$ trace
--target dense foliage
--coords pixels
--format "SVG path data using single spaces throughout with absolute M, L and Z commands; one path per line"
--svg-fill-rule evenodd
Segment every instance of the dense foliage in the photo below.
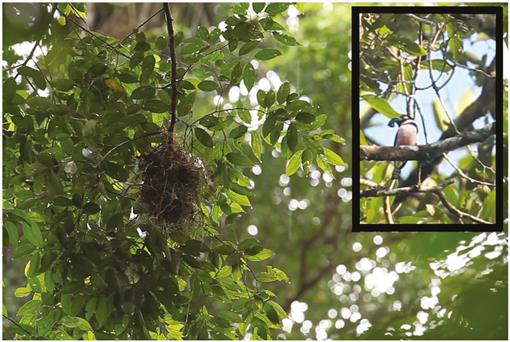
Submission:
M 255 65 L 282 55 L 277 45 L 298 45 L 274 17 L 287 10 L 289 4 L 234 5 L 221 30 L 217 27 L 199 27 L 194 37 L 176 33 L 178 98 L 177 106 L 178 124 L 172 147 L 177 152 L 157 155 L 167 159 L 149 170 L 151 147 L 169 144 L 161 129 L 171 109 L 171 62 L 167 57 L 168 39 L 163 36 L 151 38 L 138 29 L 120 41 L 80 27 L 68 30 L 86 15 L 82 6 L 70 4 L 48 5 L 22 5 L 21 9 L 38 8 L 42 17 L 57 15 L 58 20 L 51 20 L 39 43 L 49 49 L 32 68 L 9 48 L 6 59 L 9 65 L 4 71 L 4 174 L 11 176 L 4 186 L 4 223 L 7 234 L 5 242 L 15 247 L 14 258 L 29 258 L 26 268 L 27 285 L 16 290 L 17 295 L 32 298 L 17 311 L 21 324 L 11 328 L 18 337 L 59 338 L 205 338 L 228 339 L 241 338 L 248 333 L 261 338 L 270 338 L 286 314 L 262 283 L 288 280 L 283 270 L 269 266 L 255 270 L 252 265 L 270 258 L 273 252 L 262 247 L 256 238 L 222 240 L 223 230 L 249 207 L 251 182 L 245 171 L 260 162 L 265 146 L 277 147 L 287 161 L 285 172 L 292 177 L 301 167 L 306 174 L 311 165 L 317 165 L 329 173 L 332 166 L 345 164 L 339 155 L 323 145 L 324 141 L 342 141 L 333 131 L 321 129 L 327 116 L 301 97 L 287 81 L 274 90 L 257 90 L 255 105 L 245 98 L 230 106 L 223 105 L 221 96 L 240 83 L 249 91 L 257 80 Z M 185 168 L 173 178 L 199 189 L 200 197 L 187 202 L 181 194 L 161 197 L 161 201 L 196 206 L 199 211 L 198 217 L 181 223 L 168 215 L 181 215 L 174 209 L 159 215 L 147 206 L 152 193 L 142 194 L 156 172 L 178 172 L 163 167 L 184 159 L 187 152 L 193 154 L 203 171 L 195 181 L 208 184 L 192 184 L 183 179 L 190 171 Z M 216 96 L 215 107 L 203 113 L 194 106 L 195 102 L 209 103 Z M 141 178 L 144 183 L 139 201 Z M 186 187 L 174 187 L 182 193 Z
M 184 78 L 194 85 L 194 89 L 180 88 L 180 99 L 195 91 L 192 114 L 178 117 L 176 140 L 205 164 L 209 180 L 199 185 L 205 210 L 221 214 L 217 224 L 208 213 L 181 235 L 170 229 L 168 246 L 171 258 L 169 267 L 159 224 L 147 223 L 147 214 L 140 214 L 138 152 L 147 153 L 148 138 L 154 148 L 163 140 L 159 130 L 169 115 L 141 108 L 146 124 L 126 121 L 127 112 L 105 124 L 101 114 L 82 117 L 78 109 L 70 116 L 46 112 L 43 117 L 64 122 L 77 154 L 59 154 L 59 138 L 34 138 L 42 147 L 33 147 L 33 161 L 20 160 L 19 140 L 24 136 L 13 123 L 6 124 L 4 132 L 4 233 L 4 338 L 123 338 L 131 328 L 132 338 L 145 338 L 136 317 L 124 312 L 133 308 L 119 306 L 119 298 L 130 304 L 129 294 L 136 290 L 134 301 L 149 328 L 153 310 L 159 310 L 155 329 L 148 328 L 150 338 L 264 338 L 306 339 L 404 339 L 415 338 L 438 339 L 507 338 L 507 233 L 351 233 L 351 165 L 331 166 L 332 175 L 312 162 L 308 174 L 303 167 L 290 177 L 285 173 L 290 155 L 280 137 L 274 146 L 266 135 L 262 140 L 264 151 L 255 163 L 251 154 L 250 132 L 264 132 L 263 118 L 227 111 L 209 115 L 222 121 L 234 116 L 234 122 L 222 132 L 205 121 L 193 123 L 194 128 L 202 128 L 213 140 L 212 150 L 186 125 L 219 108 L 258 107 L 257 90 L 273 91 L 278 103 L 278 91 L 284 82 L 327 117 L 323 127 L 341 133 L 347 144 L 325 141 L 323 145 L 338 153 L 350 164 L 351 136 L 350 5 L 311 3 L 285 6 L 248 7 L 248 22 L 268 23 L 264 18 L 271 11 L 272 21 L 289 29 L 275 31 L 297 39 L 284 46 L 273 39 L 273 31 L 260 29 L 264 36 L 256 49 L 277 49 L 282 55 L 266 61 L 254 60 L 258 50 L 239 56 L 244 40 L 232 52 L 225 46 L 210 64 L 205 56 L 195 62 Z M 39 162 L 39 153 L 50 145 L 60 168 L 57 174 L 67 197 L 74 185 L 73 174 L 59 172 L 76 156 L 76 172 L 84 183 L 86 200 L 98 204 L 101 212 L 80 219 L 68 235 L 75 248 L 52 258 L 50 269 L 34 275 L 27 263 L 34 255 L 67 249 L 54 235 L 66 221 L 55 222 L 50 210 L 78 215 L 75 205 L 64 204 L 47 207 L 44 197 L 32 199 L 34 188 L 18 179 Z M 168 86 L 168 71 L 159 70 L 167 59 L 167 49 L 154 48 L 159 36 L 168 37 L 162 12 L 146 25 L 160 18 L 161 26 L 141 27 L 150 46 L 143 56 L 158 55 L 150 80 L 129 84 L 116 75 L 117 52 L 106 47 L 109 58 L 101 60 L 110 74 L 93 80 L 109 98 L 115 90 L 100 85 L 107 77 L 115 80 L 127 92 L 114 101 L 146 105 L 148 101 L 132 99 L 133 91 L 141 85 Z M 175 30 L 190 38 L 206 32 L 196 24 L 197 13 L 214 13 L 214 19 L 199 25 L 223 28 L 237 26 L 221 22 L 246 8 L 232 4 L 171 4 Z M 78 17 L 70 15 L 65 26 L 54 24 L 49 28 L 64 35 L 44 38 L 44 54 L 34 59 L 45 76 L 68 79 L 68 70 L 49 69 L 51 58 L 63 58 L 63 42 L 71 53 L 80 39 L 75 35 L 64 41 L 74 22 L 88 28 Z M 233 143 L 240 144 L 239 152 L 254 164 L 240 169 L 226 160 L 228 175 L 249 181 L 244 187 L 251 206 L 232 207 L 228 191 L 224 200 L 218 198 L 225 187 L 242 196 L 230 178 L 225 182 L 214 172 L 224 144 L 226 154 L 234 150 Z M 88 15 L 108 21 L 110 12 L 124 19 L 131 12 L 137 13 L 136 26 L 162 7 L 158 4 L 122 4 L 86 5 Z M 112 172 L 99 165 L 101 183 L 93 178 L 97 172 L 80 152 L 88 146 L 97 159 L 124 141 L 103 160 L 125 167 L 128 180 L 113 182 Z M 232 85 L 221 77 L 224 64 L 241 63 L 241 71 L 250 60 L 256 74 L 251 93 L 243 86 L 250 77 Z M 19 108 L 19 112 L 4 111 L 5 117 L 31 117 L 36 131 L 43 132 L 25 101 L 8 108 Z M 129 57 L 137 43 L 136 32 L 129 44 L 95 33 Z M 23 76 L 17 78 L 16 92 L 25 99 L 36 96 Z M 67 272 L 51 292 L 44 277 L 61 267 Z M 100 216 L 111 217 L 111 211 L 123 213 L 114 236 Z M 12 67 L 24 61 L 13 47 L 5 46 L 4 58 Z M 83 87 L 73 80 L 73 90 L 38 91 L 43 98 L 81 91 Z M 104 50 L 104 44 L 78 28 L 80 38 L 92 43 L 91 49 Z M 311 132 L 298 122 L 298 150 L 305 147 L 303 140 Z M 207 93 L 197 87 L 205 78 L 218 84 L 218 89 Z M 31 231 L 34 226 L 41 231 L 43 246 L 33 248 Z M 182 50 L 187 44 L 183 38 L 177 49 L 179 65 L 188 68 Z M 168 105 L 167 88 L 157 89 L 155 98 Z M 96 267 L 92 270 L 78 264 L 90 254 Z M 87 279 L 81 272 L 91 272 L 90 281 L 75 289 L 75 279 Z M 84 120 L 97 120 L 96 126 L 83 135 Z M 151 290 L 165 278 L 170 279 L 162 288 L 171 287 L 172 291 Z M 129 67 L 120 70 L 142 76 L 141 66 Z M 134 141 L 133 130 L 153 135 Z M 17 74 L 8 67 L 4 69 L 4 81 Z M 125 135 L 115 142 L 93 138 Z M 36 31 L 16 42 L 39 39 Z M 216 49 L 212 47 L 193 54 L 200 56 Z M 103 214 L 108 202 L 119 203 Z M 176 297 L 161 297 L 162 292 L 177 293 Z M 181 258 L 178 273 L 171 263 Z M 114 36 L 125 37 L 133 27 Z M 123 286 L 118 292 L 114 274 Z M 73 55 L 62 65 L 81 58 Z M 230 131 L 239 128 L 241 139 Z M 193 13 L 191 21 L 185 21 L 187 12 Z M 130 63 L 120 55 L 117 63 Z M 93 199 L 87 197 L 97 191 L 102 193 Z M 83 10 L 75 3 L 71 12 Z M 84 229 L 82 219 L 92 223 Z M 129 243 L 128 255 L 122 242 Z M 48 90 L 55 88 L 49 78 Z M 290 111 L 287 102 L 280 107 Z M 95 232 L 105 235 L 99 241 Z M 49 319 L 41 314 L 52 312 Z M 115 25 L 125 25 L 131 18 Z M 107 258 L 116 262 L 106 265 Z M 127 237 L 119 240 L 124 231 Z

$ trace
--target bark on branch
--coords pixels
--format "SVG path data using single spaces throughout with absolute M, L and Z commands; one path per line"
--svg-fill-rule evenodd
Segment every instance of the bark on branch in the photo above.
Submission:
M 385 160 L 398 161 L 417 160 L 424 161 L 434 159 L 440 156 L 444 153 L 465 146 L 483 141 L 495 133 L 496 127 L 495 123 L 491 123 L 480 129 L 471 131 L 464 132 L 456 136 L 425 145 L 405 146 L 394 147 L 386 146 L 374 146 L 364 145 L 360 146 L 360 159 L 365 160 L 370 160 L 381 161 Z

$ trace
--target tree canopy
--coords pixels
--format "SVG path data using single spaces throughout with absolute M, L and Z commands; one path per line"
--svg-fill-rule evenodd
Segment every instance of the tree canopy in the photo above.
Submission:
M 353 200 L 351 166 L 351 28 L 350 5 L 325 3 L 293 4 L 170 4 L 176 58 L 172 61 L 167 18 L 163 4 L 4 4 L 4 13 L 19 13 L 4 23 L 3 112 L 3 275 L 3 337 L 14 339 L 322 339 L 507 338 L 507 233 L 352 233 L 351 205 Z M 174 106 L 176 115 L 174 131 L 169 130 Z M 118 26 L 109 24 L 112 18 L 125 18 Z

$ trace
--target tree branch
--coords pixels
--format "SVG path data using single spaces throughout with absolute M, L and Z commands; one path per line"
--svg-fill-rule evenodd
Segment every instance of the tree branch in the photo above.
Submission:
M 15 325 L 29 335 L 29 336 L 34 337 L 31 333 L 17 322 L 11 318 L 4 314 L 2 314 L 3 318 L 7 319 L 10 322 Z
M 176 121 L 177 90 L 177 70 L 176 72 L 177 64 L 175 50 L 174 34 L 173 25 L 173 19 L 169 8 L 168 3 L 164 3 L 163 8 L 165 12 L 168 35 L 168 42 L 170 54 L 171 62 L 171 111 L 170 109 L 171 118 L 168 127 L 166 127 L 169 134 L 170 142 L 172 141 L 172 136 L 174 129 Z
M 387 160 L 398 161 L 417 160 L 424 161 L 434 159 L 440 156 L 444 153 L 465 146 L 483 141 L 495 133 L 496 128 L 495 123 L 491 123 L 480 129 L 471 131 L 464 132 L 456 136 L 425 145 L 406 145 L 397 147 L 385 146 L 372 146 L 364 145 L 360 146 L 360 159 L 365 160 L 374 160 L 378 161 Z
M 107 46 L 112 50 L 126 58 L 129 59 L 132 57 L 128 55 L 119 50 L 118 48 L 108 42 L 104 39 L 99 36 L 92 31 L 77 22 L 69 16 L 56 7 L 57 11 L 64 17 L 69 21 L 98 40 L 100 41 Z
M 352 254 L 346 259 L 342 260 L 338 260 L 335 262 L 331 261 L 326 265 L 319 269 L 314 276 L 304 283 L 299 285 L 298 291 L 294 295 L 290 296 L 286 302 L 283 306 L 284 310 L 288 312 L 293 301 L 298 299 L 311 289 L 324 277 L 331 274 L 338 264 L 349 264 L 354 261 L 370 255 L 379 246 L 375 245 L 377 246 L 370 247 L 356 254 Z M 394 234 L 389 237 L 384 239 L 386 244 L 390 244 L 401 240 L 405 238 L 405 235 L 401 234 Z
M 445 196 L 441 190 L 435 190 L 437 191 L 433 191 L 435 195 L 437 195 L 442 203 L 449 212 L 455 216 L 460 220 L 463 218 L 468 218 L 473 221 L 477 223 L 486 224 L 493 224 L 490 222 L 486 221 L 468 213 L 462 211 L 457 208 L 449 202 L 448 201 Z
M 495 119 L 496 118 L 494 97 L 495 91 L 495 80 L 486 78 L 483 87 L 481 95 L 473 102 L 459 115 L 455 119 L 455 124 L 460 131 L 463 131 L 470 128 L 474 121 L 483 116 L 489 111 Z M 432 173 L 434 168 L 442 161 L 442 154 L 436 157 L 421 164 L 421 173 L 416 168 L 407 179 L 402 184 L 403 186 L 407 186 L 415 184 L 427 178 Z M 444 140 L 455 135 L 455 131 L 451 124 L 448 129 L 444 131 L 439 140 Z M 402 201 L 406 197 L 405 196 L 397 196 L 394 202 L 395 205 Z M 495 58 L 494 58 L 488 70 L 494 70 L 495 66 Z
M 375 197 L 388 196 L 392 196 L 400 194 L 421 193 L 433 192 L 444 189 L 447 186 L 455 182 L 453 179 L 434 187 L 420 189 L 417 185 L 406 187 L 397 188 L 391 189 L 377 188 L 360 191 L 360 197 Z

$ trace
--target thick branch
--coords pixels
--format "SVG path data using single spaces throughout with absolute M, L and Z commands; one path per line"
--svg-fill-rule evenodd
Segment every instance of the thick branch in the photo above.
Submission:
M 170 54 L 171 62 L 171 108 L 170 112 L 171 116 L 170 122 L 167 128 L 171 141 L 176 121 L 177 90 L 177 70 L 177 64 L 175 50 L 174 34 L 173 25 L 173 19 L 169 8 L 168 3 L 164 3 L 163 8 L 165 12 L 168 35 L 168 42 Z
M 483 141 L 495 133 L 496 128 L 495 123 L 491 123 L 483 128 L 478 130 L 464 132 L 456 136 L 425 145 L 405 146 L 394 147 L 386 146 L 372 146 L 364 145 L 360 146 L 360 158 L 364 160 L 387 160 L 398 161 L 417 160 L 424 161 L 433 159 L 439 157 L 444 153 L 465 146 Z

